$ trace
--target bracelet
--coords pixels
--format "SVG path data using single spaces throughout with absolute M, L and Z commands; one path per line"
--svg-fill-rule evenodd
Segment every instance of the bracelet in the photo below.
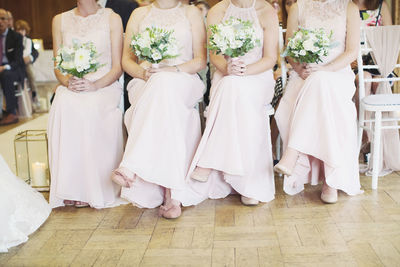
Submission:
M 177 65 L 174 65 L 174 67 L 175 67 L 177 72 L 181 72 L 181 71 Z

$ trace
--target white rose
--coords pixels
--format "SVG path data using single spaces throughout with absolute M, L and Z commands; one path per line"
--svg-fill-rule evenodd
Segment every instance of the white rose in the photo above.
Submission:
M 304 56 L 306 55 L 306 51 L 302 49 L 301 51 L 300 49 L 299 55 Z
M 74 68 L 74 66 L 73 62 L 69 61 L 63 61 L 60 66 L 62 66 L 60 67 L 66 70 L 69 70 Z
M 314 50 L 314 43 L 312 39 L 307 39 L 307 40 L 303 42 L 303 46 L 305 50 L 310 51 Z
M 157 50 L 156 49 L 152 49 L 152 59 L 156 61 L 161 59 L 162 57 L 161 53 Z

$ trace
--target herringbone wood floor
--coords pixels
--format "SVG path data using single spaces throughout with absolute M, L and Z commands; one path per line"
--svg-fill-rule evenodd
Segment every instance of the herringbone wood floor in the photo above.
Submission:
M 319 199 L 320 187 L 307 187 L 306 191 L 296 196 L 285 195 L 282 191 L 282 180 L 276 177 L 277 196 L 274 201 L 254 207 L 241 206 L 239 196 L 231 196 L 223 200 L 209 200 L 195 207 L 185 208 L 181 217 L 175 220 L 165 220 L 157 216 L 157 210 L 141 209 L 128 205 L 110 209 L 96 210 L 88 208 L 78 209 L 69 207 L 54 210 L 47 222 L 24 244 L 12 249 L 6 254 L 0 254 L 0 266 L 11 266 L 168 266 L 172 265 L 195 266 L 400 266 L 400 175 L 396 173 L 380 179 L 378 191 L 371 190 L 369 177 L 362 177 L 362 183 L 366 193 L 352 198 L 340 193 L 339 203 L 332 205 L 323 205 Z

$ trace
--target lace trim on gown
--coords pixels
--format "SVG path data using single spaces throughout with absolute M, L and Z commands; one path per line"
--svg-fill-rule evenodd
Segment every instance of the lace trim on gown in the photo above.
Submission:
M 107 9 L 105 8 L 99 8 L 96 13 L 89 15 L 85 17 L 75 14 L 75 9 L 70 10 L 62 15 L 62 28 L 63 32 L 67 28 L 73 27 L 73 32 L 82 37 L 86 35 L 90 32 L 93 32 L 93 29 L 99 28 L 99 25 L 104 25 L 99 22 L 105 17 Z M 73 23 L 64 23 L 68 21 Z M 68 30 L 71 31 L 71 29 Z
M 299 17 L 303 17 L 302 12 L 307 12 L 307 16 L 310 16 L 324 20 L 329 20 L 347 14 L 343 12 L 347 7 L 349 0 L 299 0 L 298 3 L 300 15 Z
M 176 39 L 179 46 L 180 55 L 178 57 L 171 59 L 163 60 L 160 64 L 167 65 L 176 65 L 190 60 L 193 58 L 192 43 L 192 39 L 186 37 L 191 35 L 191 24 L 186 15 L 186 7 L 181 4 L 179 1 L 175 7 L 167 9 L 163 9 L 156 7 L 153 3 L 150 7 L 150 9 L 144 19 L 140 22 L 139 27 L 139 32 L 144 31 L 148 27 L 154 26 L 169 30 L 174 30 L 173 34 Z

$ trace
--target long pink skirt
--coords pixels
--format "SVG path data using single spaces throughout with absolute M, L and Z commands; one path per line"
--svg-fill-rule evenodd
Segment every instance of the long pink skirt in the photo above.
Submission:
M 185 178 L 191 161 L 201 136 L 199 112 L 195 108 L 196 104 L 202 97 L 204 86 L 198 76 L 184 73 L 161 72 L 151 76 L 147 82 L 140 79 L 133 79 L 128 86 L 129 98 L 132 105 L 125 114 L 125 121 L 128 131 L 128 138 L 123 159 L 120 165 L 135 173 L 137 178 L 132 187 L 122 189 L 121 196 L 139 207 L 153 208 L 163 204 L 164 188 L 168 188 L 172 191 L 185 189 Z
M 179 200 L 185 206 L 197 204 L 208 198 L 223 198 L 235 191 L 244 196 L 256 199 L 263 202 L 271 201 L 274 197 L 275 190 L 274 185 L 273 162 L 270 135 L 269 117 L 267 113 L 267 106 L 272 100 L 275 82 L 271 70 L 260 74 L 242 77 L 238 76 L 226 76 L 217 81 L 213 80 L 212 97 L 208 112 L 206 128 L 190 168 L 187 178 L 187 190 L 173 192 L 172 198 Z M 207 182 L 203 183 L 191 179 L 190 175 L 196 166 L 213 169 Z
M 55 98 L 50 111 L 48 126 L 49 150 L 49 156 L 51 175 L 50 203 L 53 208 L 64 205 L 63 200 L 71 200 L 87 202 L 94 208 L 102 208 L 115 206 L 121 203 L 119 196 L 120 188 L 111 181 L 110 174 L 118 165 L 121 159 L 123 151 L 123 137 L 122 112 L 118 107 L 121 98 L 122 88 L 120 84 L 116 82 L 111 85 L 93 92 L 81 93 L 75 93 L 62 86 L 57 87 Z
M 361 194 L 359 176 L 357 134 L 357 120 L 355 104 L 351 101 L 355 91 L 354 80 L 354 75 L 350 68 L 346 68 L 335 72 L 320 71 L 312 74 L 305 80 L 299 77 L 296 72 L 291 72 L 288 84 L 275 116 L 282 139 L 284 148 L 289 147 L 300 152 L 300 156 L 295 167 L 293 175 L 285 178 L 284 183 L 284 191 L 289 194 L 295 194 L 303 190 L 306 183 L 316 184 L 324 178 L 329 186 L 343 191 L 350 195 Z

